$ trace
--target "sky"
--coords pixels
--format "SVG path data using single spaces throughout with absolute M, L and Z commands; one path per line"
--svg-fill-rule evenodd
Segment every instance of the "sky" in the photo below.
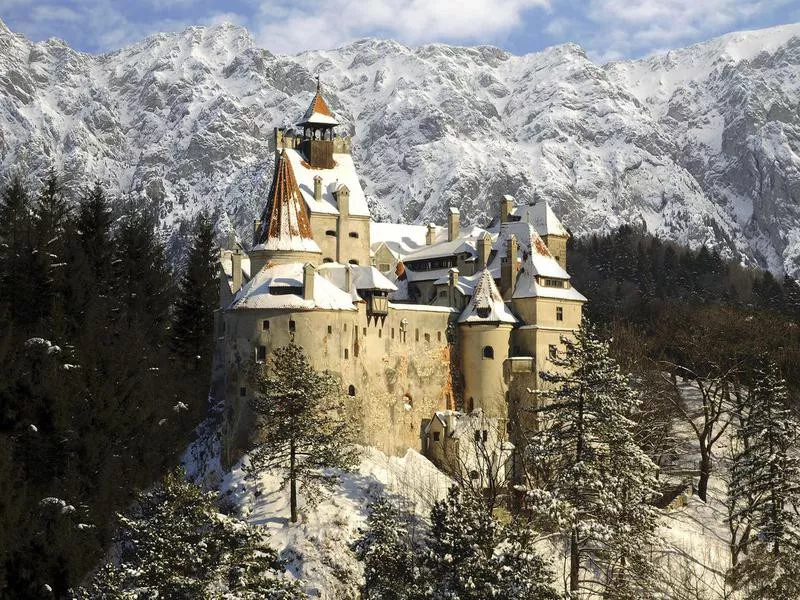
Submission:
M 76 49 L 94 53 L 117 49 L 157 32 L 176 31 L 192 25 L 210 25 L 228 21 L 247 27 L 259 45 L 275 53 L 294 53 L 309 49 L 333 48 L 363 37 L 391 38 L 410 46 L 439 42 L 467 45 L 491 44 L 517 54 L 531 53 L 552 45 L 567 42 L 578 43 L 597 62 L 638 57 L 700 41 L 729 32 L 800 22 L 800 0 L 367 0 L 129 0 L 0 0 L 0 17 L 10 29 L 36 41 L 58 36 Z

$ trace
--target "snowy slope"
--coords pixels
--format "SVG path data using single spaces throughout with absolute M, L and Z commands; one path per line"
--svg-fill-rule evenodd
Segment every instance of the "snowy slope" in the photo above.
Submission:
M 640 61 L 595 65 L 578 46 L 568 44 L 519 57 L 491 47 L 464 48 L 436 44 L 412 49 L 390 41 L 364 39 L 335 50 L 280 57 L 258 48 L 245 30 L 229 24 L 157 35 L 122 50 L 98 56 L 77 53 L 58 40 L 34 44 L 0 26 L 0 170 L 19 163 L 26 172 L 42 173 L 52 162 L 73 182 L 91 173 L 122 193 L 144 197 L 157 208 L 176 248 L 181 245 L 182 223 L 202 206 L 216 208 L 222 229 L 233 223 L 245 239 L 268 188 L 272 158 L 269 146 L 273 125 L 285 125 L 303 113 L 314 89 L 314 73 L 320 73 L 329 103 L 346 130 L 355 134 L 354 154 L 374 216 L 411 222 L 443 221 L 447 205 L 459 205 L 464 221 L 482 224 L 497 213 L 496 201 L 507 192 L 523 203 L 546 197 L 573 232 L 584 233 L 631 223 L 684 243 L 715 245 L 726 253 L 782 271 L 800 272 L 800 119 L 797 108 L 800 97 L 800 25 L 735 34 Z

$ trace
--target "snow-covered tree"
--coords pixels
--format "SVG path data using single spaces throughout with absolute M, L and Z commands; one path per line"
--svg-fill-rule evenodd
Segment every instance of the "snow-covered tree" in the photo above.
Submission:
M 431 512 L 431 529 L 427 545 L 427 560 L 422 580 L 425 597 L 434 600 L 486 600 L 494 598 L 508 600 L 554 600 L 557 596 L 550 584 L 551 576 L 543 560 L 532 547 L 535 536 L 521 521 L 502 526 L 493 516 L 482 499 L 471 491 L 457 486 L 451 486 L 446 499 L 437 502 Z
M 302 348 L 292 343 L 274 350 L 265 363 L 254 368 L 250 377 L 256 390 L 251 405 L 258 418 L 259 432 L 259 444 L 251 450 L 247 469 L 250 477 L 256 477 L 262 469 L 282 469 L 290 486 L 290 517 L 292 522 L 297 522 L 297 483 L 301 484 L 310 498 L 323 486 L 331 486 L 338 478 L 329 470 L 333 468 L 345 470 L 354 467 L 358 455 L 354 445 L 354 432 L 351 424 L 346 418 L 340 386 L 330 374 L 317 372 L 309 362 Z
M 800 597 L 800 582 L 797 577 L 800 567 L 800 517 L 797 511 L 800 507 L 800 460 L 795 453 L 800 430 L 796 419 L 787 408 L 788 395 L 785 383 L 774 364 L 768 361 L 754 375 L 749 406 L 742 408 L 747 411 L 741 418 L 741 426 L 738 434 L 740 451 L 733 457 L 729 489 L 729 500 L 732 518 L 745 525 L 749 538 L 743 541 L 749 552 L 732 568 L 732 577 L 737 586 L 744 589 L 748 598 L 768 600 Z
M 149 491 L 141 493 L 130 515 L 120 515 L 120 534 L 117 546 L 119 558 L 102 566 L 90 584 L 74 593 L 78 599 L 100 598 L 168 598 L 176 600 L 234 600 L 298 600 L 306 597 L 299 583 L 284 576 L 284 570 L 262 529 L 220 513 L 215 506 L 216 494 L 205 491 L 185 480 L 183 472 L 179 470 L 171 473 Z
M 581 571 L 591 559 L 592 567 L 603 572 L 602 583 L 607 597 L 626 598 L 645 588 L 652 573 L 648 552 L 656 538 L 657 512 L 649 503 L 655 493 L 655 466 L 634 441 L 631 416 L 639 402 L 627 379 L 609 353 L 608 343 L 599 339 L 591 326 L 585 321 L 573 340 L 565 339 L 566 352 L 553 360 L 553 369 L 541 374 L 548 387 L 539 396 L 536 411 L 541 425 L 539 431 L 531 432 L 526 460 L 532 479 L 531 506 L 549 527 L 562 531 L 568 539 L 570 562 L 570 591 L 575 594 L 590 584 L 581 580 Z
M 362 589 L 362 600 L 412 600 L 420 598 L 420 571 L 416 552 L 413 546 L 405 515 L 395 508 L 383 495 L 372 504 L 363 536 L 356 545 L 355 549 L 357 557 L 364 562 L 364 585 Z

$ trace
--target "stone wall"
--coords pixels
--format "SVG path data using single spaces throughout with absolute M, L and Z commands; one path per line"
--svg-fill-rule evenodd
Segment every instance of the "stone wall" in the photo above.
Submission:
M 248 406 L 248 399 L 252 394 L 246 372 L 256 359 L 258 346 L 264 346 L 267 354 L 273 349 L 293 341 L 305 350 L 313 366 L 319 370 L 329 370 L 340 381 L 342 394 L 346 398 L 349 416 L 359 431 L 359 442 L 374 446 L 389 454 L 402 454 L 409 448 L 423 450 L 423 428 L 435 411 L 445 409 L 454 402 L 451 363 L 451 348 L 447 340 L 448 324 L 457 315 L 452 310 L 440 308 L 420 309 L 391 308 L 386 318 L 368 318 L 363 302 L 356 311 L 316 311 L 293 312 L 270 310 L 241 310 L 224 313 L 226 432 L 226 458 L 230 463 L 248 443 L 254 420 Z

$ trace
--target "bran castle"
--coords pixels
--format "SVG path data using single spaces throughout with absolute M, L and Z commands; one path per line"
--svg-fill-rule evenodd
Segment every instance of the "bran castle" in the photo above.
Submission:
M 273 349 L 293 342 L 303 348 L 315 369 L 329 371 L 338 378 L 350 418 L 358 430 L 361 443 L 374 446 L 388 454 L 403 454 L 409 447 L 424 453 L 441 465 L 458 454 L 461 438 L 487 440 L 487 420 L 512 441 L 521 412 L 540 385 L 539 374 L 579 324 L 585 297 L 572 287 L 566 268 L 567 232 L 546 202 L 517 207 L 511 195 L 498 199 L 498 217 L 486 228 L 461 228 L 459 210 L 451 207 L 446 226 L 373 223 L 350 151 L 351 138 L 334 133 L 338 123 L 318 90 L 296 129 L 275 129 L 275 172 L 265 207 L 254 227 L 253 247 L 246 251 L 241 246 L 221 251 L 220 306 L 217 317 L 219 365 L 218 390 L 225 398 L 225 458 L 231 463 L 246 446 L 254 429 L 248 401 L 251 391 L 246 376 L 248 363 L 265 361 Z

